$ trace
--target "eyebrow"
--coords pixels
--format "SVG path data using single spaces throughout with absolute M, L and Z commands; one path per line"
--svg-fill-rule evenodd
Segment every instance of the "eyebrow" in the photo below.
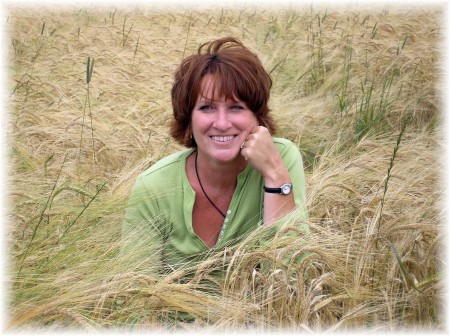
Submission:
M 198 98 L 197 103 L 203 102 L 207 102 L 209 103 L 214 102 L 219 100 L 212 99 L 208 97 L 206 97 L 201 94 L 200 93 L 200 98 Z M 226 102 L 228 100 L 229 100 L 234 103 L 246 103 L 242 100 L 238 99 L 229 97 L 227 100 L 223 100 Z M 220 101 L 222 101 L 221 99 Z

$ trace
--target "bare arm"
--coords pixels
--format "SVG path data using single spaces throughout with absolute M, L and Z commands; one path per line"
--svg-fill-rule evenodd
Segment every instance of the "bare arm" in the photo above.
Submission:
M 273 143 L 272 138 L 269 132 L 265 127 L 257 126 L 252 129 L 246 140 L 245 145 L 241 153 L 255 169 L 259 171 L 263 177 L 265 186 L 271 188 L 278 188 L 286 183 L 291 183 L 289 172 L 285 166 L 281 157 Z M 295 204 L 293 192 L 287 195 L 276 194 L 264 192 L 264 210 L 263 219 L 265 224 L 269 225 L 279 218 L 289 213 L 295 208 Z

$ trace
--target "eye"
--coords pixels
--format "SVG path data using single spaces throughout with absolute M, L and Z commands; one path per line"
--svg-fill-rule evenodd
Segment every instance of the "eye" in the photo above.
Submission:
M 233 110 L 243 110 L 244 108 L 243 106 L 239 105 L 234 105 L 230 106 L 230 109 Z
M 206 105 L 201 105 L 198 109 L 202 111 L 209 111 L 213 109 L 213 106 L 212 105 L 204 104 Z

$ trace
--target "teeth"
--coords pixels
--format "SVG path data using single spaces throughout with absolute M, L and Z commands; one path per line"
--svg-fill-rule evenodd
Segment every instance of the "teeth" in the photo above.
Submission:
M 222 142 L 226 142 L 231 140 L 235 137 L 233 136 L 212 136 L 211 138 L 215 141 Z

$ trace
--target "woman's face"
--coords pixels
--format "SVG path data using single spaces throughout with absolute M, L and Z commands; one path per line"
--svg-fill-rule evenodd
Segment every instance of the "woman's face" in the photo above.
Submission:
M 200 94 L 194 107 L 192 113 L 191 125 L 193 134 L 199 153 L 205 155 L 210 160 L 218 162 L 230 162 L 234 160 L 241 159 L 240 152 L 240 146 L 245 140 L 251 129 L 259 124 L 255 115 L 251 110 L 249 110 L 246 104 L 236 99 L 226 99 L 218 96 L 217 88 L 213 75 L 206 75 L 202 80 Z

